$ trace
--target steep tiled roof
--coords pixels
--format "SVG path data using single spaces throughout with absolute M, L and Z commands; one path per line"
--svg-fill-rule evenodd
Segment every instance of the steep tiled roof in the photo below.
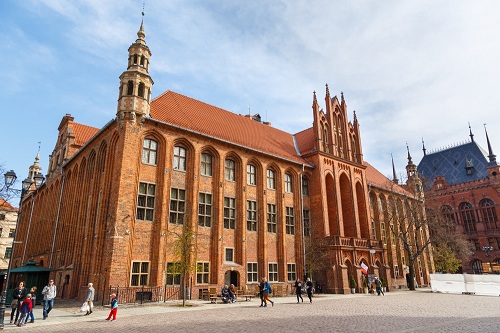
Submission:
M 6 210 L 13 211 L 17 211 L 18 209 L 12 206 L 9 202 L 4 199 L 0 199 L 0 210 Z
M 75 144 L 82 146 L 96 134 L 100 129 L 85 125 L 77 123 L 73 123 L 72 126 L 73 133 L 75 137 Z
M 367 184 L 375 186 L 385 189 L 385 190 L 394 192 L 410 196 L 413 196 L 413 193 L 409 192 L 406 188 L 400 185 L 395 184 L 389 179 L 381 173 L 370 164 L 364 160 L 363 164 L 367 167 L 366 172 Z
M 448 184 L 451 185 L 487 178 L 487 172 L 488 160 L 486 151 L 481 148 L 476 142 L 471 142 L 463 144 L 433 153 L 425 155 L 420 162 L 417 168 L 419 173 L 429 180 L 424 183 L 426 189 L 431 188 L 435 178 L 439 176 L 444 176 Z M 472 174 L 468 175 L 465 168 L 466 164 L 466 160 L 471 161 L 474 168 Z
M 243 116 L 222 109 L 188 97 L 171 91 L 167 91 L 152 101 L 150 114 L 151 118 L 185 129 L 213 137 L 288 160 L 299 163 L 308 163 L 297 154 L 294 144 L 293 135 Z
M 304 155 L 308 153 L 313 151 L 314 147 L 315 140 L 313 128 L 312 127 L 295 134 L 295 137 L 299 151 L 302 155 Z

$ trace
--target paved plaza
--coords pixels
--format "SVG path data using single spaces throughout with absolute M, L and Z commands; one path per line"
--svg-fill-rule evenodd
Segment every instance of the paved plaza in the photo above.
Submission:
M 360 294 L 350 295 L 319 295 L 313 299 L 313 304 L 308 304 L 306 296 L 303 303 L 297 304 L 295 297 L 274 298 L 275 307 L 259 308 L 260 300 L 244 301 L 233 304 L 211 304 L 205 301 L 190 301 L 191 307 L 183 309 L 172 302 L 159 305 L 131 306 L 121 306 L 118 311 L 118 320 L 114 322 L 104 321 L 110 309 L 97 310 L 90 316 L 85 316 L 73 308 L 59 308 L 55 308 L 47 320 L 40 320 L 42 307 L 38 306 L 35 310 L 36 322 L 21 328 L 11 325 L 7 316 L 4 331 L 51 332 L 200 332 L 206 333 L 237 332 L 354 332 L 358 333 L 371 332 L 500 332 L 500 297 L 432 293 L 429 289 L 420 289 L 416 292 L 402 291 L 386 293 L 386 297 Z

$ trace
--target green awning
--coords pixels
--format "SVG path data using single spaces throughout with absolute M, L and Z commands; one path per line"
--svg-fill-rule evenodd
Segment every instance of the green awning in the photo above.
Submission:
M 45 272 L 49 272 L 52 270 L 49 268 L 44 267 L 40 266 L 37 266 L 35 262 L 31 261 L 28 261 L 25 265 L 20 267 L 14 268 L 10 270 L 10 273 L 30 273 Z

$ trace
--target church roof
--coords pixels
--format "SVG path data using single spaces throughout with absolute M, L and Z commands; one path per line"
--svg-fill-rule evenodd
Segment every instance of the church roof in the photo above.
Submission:
M 366 167 L 366 177 L 368 185 L 376 186 L 385 190 L 409 196 L 415 196 L 403 186 L 393 183 L 389 178 L 385 176 L 381 173 L 369 163 L 365 161 L 362 162 Z
M 474 141 L 425 155 L 420 162 L 417 168 L 419 173 L 428 181 L 424 181 L 424 185 L 425 189 L 429 189 L 432 185 L 436 177 L 440 176 L 444 176 L 448 184 L 453 185 L 483 179 L 487 177 L 487 169 L 488 163 L 487 152 Z M 472 168 L 469 175 L 465 167 Z
M 167 91 L 151 101 L 150 118 L 194 132 L 209 136 L 248 148 L 298 163 L 309 164 L 306 160 L 300 157 L 295 148 L 293 135 L 242 115 L 237 114 L 171 91 Z

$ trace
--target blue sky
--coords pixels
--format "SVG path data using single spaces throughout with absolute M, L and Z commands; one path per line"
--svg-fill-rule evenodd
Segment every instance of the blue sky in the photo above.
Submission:
M 486 123 L 494 152 L 500 155 L 500 131 L 498 119 L 500 100 L 500 37 L 500 1 L 402 1 L 266 0 L 241 1 L 219 0 L 153 0 L 146 3 L 144 19 L 147 43 L 152 51 L 150 73 L 154 81 L 153 97 L 171 90 L 236 113 L 258 113 L 273 126 L 291 133 L 298 132 L 312 125 L 312 92 L 317 91 L 320 104 L 324 108 L 325 82 L 334 96 L 344 92 L 351 120 L 354 109 L 360 123 L 364 158 L 387 176 L 391 174 L 391 152 L 399 175 L 406 165 L 406 141 L 416 164 L 422 159 L 421 142 L 423 137 L 428 151 L 467 140 L 469 121 L 478 144 L 486 148 L 483 123 Z M 41 142 L 41 165 L 45 174 L 57 136 L 57 128 L 63 116 L 68 112 L 80 123 L 100 128 L 115 116 L 119 76 L 126 68 L 128 46 L 134 41 L 141 21 L 142 1 L 122 0 L 25 1 L 3 0 L 0 4 L 0 44 L 3 65 L 0 70 L 0 94 L 2 122 L 0 153 L 0 168 L 15 170 L 20 181 L 26 177 Z

